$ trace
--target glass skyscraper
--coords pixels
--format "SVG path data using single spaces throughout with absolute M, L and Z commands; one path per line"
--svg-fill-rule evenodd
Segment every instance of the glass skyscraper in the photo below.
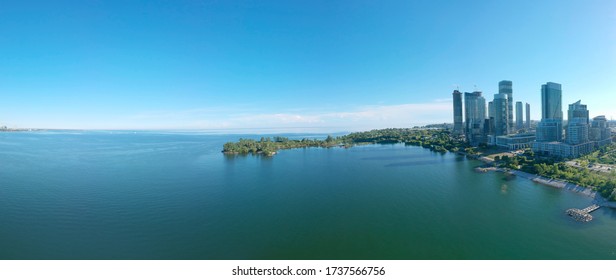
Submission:
M 498 136 L 507 135 L 509 131 L 508 95 L 503 93 L 499 93 L 494 95 L 493 107 L 494 123 L 494 136 Z
M 561 142 L 563 129 L 562 124 L 563 119 L 562 108 L 562 92 L 561 85 L 556 83 L 549 82 L 541 86 L 542 112 L 542 119 L 537 128 L 537 141 L 542 142 L 550 142 L 554 141 Z
M 507 112 L 508 116 L 508 129 L 509 129 L 508 133 L 513 133 L 514 128 L 513 107 L 512 81 L 504 80 L 499 82 L 499 94 L 507 94 L 508 104 Z
M 524 128 L 523 113 L 523 103 L 518 101 L 517 103 L 516 101 L 516 129 L 519 130 Z
M 482 97 L 482 92 L 476 91 L 471 93 L 467 92 L 464 93 L 465 111 L 464 109 L 465 121 L 465 131 L 466 139 L 471 145 L 476 146 L 481 143 L 485 143 L 486 139 L 484 131 L 484 127 L 486 116 L 486 105 L 485 98 Z
M 562 110 L 562 93 L 561 84 L 549 82 L 541 86 L 542 110 L 542 119 L 559 119 L 562 121 L 563 117 Z
M 462 98 L 462 94 L 459 90 L 454 90 L 453 94 L 452 92 L 453 98 L 453 103 L 454 123 L 454 127 L 453 132 L 456 134 L 460 135 L 464 133 L 463 122 L 463 117 Z

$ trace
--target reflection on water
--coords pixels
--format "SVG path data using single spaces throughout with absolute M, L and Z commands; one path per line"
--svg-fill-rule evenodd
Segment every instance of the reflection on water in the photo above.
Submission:
M 503 172 L 503 180 L 507 181 L 511 181 L 516 179 L 517 177 L 517 176 L 505 172 L 504 174 Z
M 508 190 L 508 186 L 505 184 L 504 183 L 501 187 L 501 193 L 506 194 Z
M 393 167 L 412 166 L 433 165 L 440 164 L 446 164 L 441 161 L 429 160 L 420 160 L 422 161 L 417 161 L 403 162 L 391 163 L 384 166 L 387 167 Z
M 368 157 L 360 158 L 363 160 L 396 160 L 417 159 L 432 159 L 435 157 L 434 156 L 430 154 L 426 154 L 424 155 L 407 155 L 387 156 L 382 156 Z

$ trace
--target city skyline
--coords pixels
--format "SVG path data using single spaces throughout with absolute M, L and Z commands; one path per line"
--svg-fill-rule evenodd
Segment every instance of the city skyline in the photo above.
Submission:
M 512 109 L 514 91 L 512 80 L 503 80 L 498 83 L 499 93 L 495 94 L 493 100 L 487 103 L 481 91 L 464 92 L 464 109 L 461 105 L 461 92 L 455 89 L 452 95 L 454 100 L 453 109 L 453 136 L 461 135 L 460 131 L 462 111 L 464 116 L 463 132 L 466 143 L 475 147 L 484 145 L 504 147 L 513 150 L 532 148 L 533 151 L 546 155 L 567 158 L 587 154 L 611 142 L 611 133 L 607 120 L 604 115 L 597 115 L 590 123 L 590 112 L 587 105 L 580 100 L 568 105 L 566 123 L 564 119 L 562 100 L 563 96 L 562 85 L 554 82 L 547 82 L 541 86 L 541 118 L 534 130 L 529 116 L 530 104 L 526 102 L 526 112 L 523 108 L 523 102 L 515 100 L 515 125 L 512 121 L 514 117 Z M 524 113 L 526 113 L 526 125 L 524 121 Z
M 605 115 L 608 120 L 616 116 L 611 103 L 603 101 L 616 92 L 616 86 L 611 81 L 616 74 L 616 56 L 611 46 L 616 46 L 615 3 L 608 1 L 585 3 L 570 1 L 518 1 L 514 3 L 487 1 L 464 3 L 413 3 L 406 1 L 379 3 L 359 1 L 335 3 L 319 2 L 188 2 L 172 6 L 156 1 L 88 3 L 50 3 L 43 1 L 4 1 L 0 6 L 0 58 L 3 62 L 0 68 L 0 126 L 23 128 L 124 129 L 245 129 L 257 131 L 261 128 L 311 128 L 324 131 L 345 131 L 451 122 L 452 91 L 458 89 L 462 92 L 482 91 L 488 98 L 500 91 L 494 81 L 514 81 L 514 100 L 530 103 L 532 120 L 541 120 L 539 86 L 547 81 L 563 83 L 563 104 L 572 104 L 582 96 L 593 116 Z M 473 12 L 473 16 L 461 20 L 460 15 Z

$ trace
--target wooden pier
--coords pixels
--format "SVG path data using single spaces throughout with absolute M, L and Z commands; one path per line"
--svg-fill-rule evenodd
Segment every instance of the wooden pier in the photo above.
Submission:
M 590 213 L 600 208 L 600 206 L 596 204 L 587 207 L 583 209 L 572 208 L 567 210 L 566 211 L 567 214 L 577 221 L 586 222 L 590 222 L 593 218 L 591 214 L 590 216 Z

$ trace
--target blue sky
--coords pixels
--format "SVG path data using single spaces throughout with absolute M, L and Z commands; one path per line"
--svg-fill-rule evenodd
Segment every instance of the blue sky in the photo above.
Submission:
M 14 127 L 118 129 L 218 129 L 303 128 L 344 131 L 388 127 L 402 127 L 439 122 L 452 122 L 451 93 L 457 84 L 462 91 L 482 90 L 488 100 L 493 99 L 499 80 L 513 80 L 515 101 L 530 102 L 533 119 L 540 117 L 540 85 L 549 81 L 563 84 L 563 103 L 568 104 L 580 99 L 589 106 L 591 115 L 616 116 L 616 2 L 610 0 L 582 1 L 156 1 L 28 1 L 0 1 L 0 124 Z

